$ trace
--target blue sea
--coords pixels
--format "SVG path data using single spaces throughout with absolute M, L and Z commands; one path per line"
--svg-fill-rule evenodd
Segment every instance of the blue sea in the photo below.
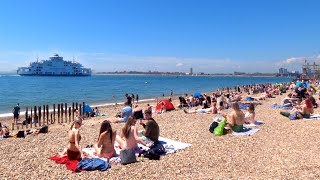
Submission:
M 170 90 L 173 90 L 174 95 L 178 95 L 186 93 L 192 93 L 196 91 L 203 92 L 212 92 L 222 87 L 233 87 L 236 85 L 240 85 L 260 83 L 290 82 L 292 78 L 265 77 L 229 77 L 207 76 L 161 76 L 139 75 L 95 75 L 88 77 L 53 77 L 5 75 L 0 75 L 0 116 L 10 113 L 15 105 L 19 102 L 23 112 L 26 106 L 31 106 L 50 105 L 60 103 L 85 102 L 93 105 L 105 104 L 124 101 L 126 93 L 135 95 L 139 93 L 139 99 L 153 99 L 156 97 L 162 97 L 163 92 L 165 96 L 170 96 Z

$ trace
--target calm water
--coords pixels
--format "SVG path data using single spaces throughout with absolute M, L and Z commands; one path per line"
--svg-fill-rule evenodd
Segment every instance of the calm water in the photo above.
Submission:
M 0 114 L 11 112 L 13 106 L 19 102 L 23 112 L 25 106 L 38 106 L 47 104 L 51 105 L 56 103 L 85 102 L 93 104 L 100 104 L 114 102 L 122 102 L 126 93 L 139 94 L 140 99 L 148 99 L 162 96 L 162 92 L 168 97 L 172 88 L 174 95 L 186 93 L 192 93 L 196 91 L 202 92 L 206 92 L 215 90 L 219 87 L 234 87 L 234 85 L 240 85 L 258 83 L 264 83 L 287 82 L 291 80 L 290 78 L 262 77 L 219 77 L 187 76 L 147 76 L 143 75 L 139 76 L 129 75 L 99 75 L 88 77 L 40 77 L 8 75 L 0 75 Z

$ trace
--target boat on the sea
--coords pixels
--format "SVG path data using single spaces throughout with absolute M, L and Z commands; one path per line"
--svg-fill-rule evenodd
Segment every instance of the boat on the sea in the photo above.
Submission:
M 18 76 L 19 75 L 40 76 L 89 76 L 93 73 L 92 72 L 90 68 L 85 68 L 79 63 L 72 61 L 66 61 L 62 59 L 64 58 L 60 56 L 57 54 L 52 55 L 54 56 L 49 57 L 49 60 L 44 60 L 33 62 L 32 61 L 28 67 L 19 67 L 17 71 Z

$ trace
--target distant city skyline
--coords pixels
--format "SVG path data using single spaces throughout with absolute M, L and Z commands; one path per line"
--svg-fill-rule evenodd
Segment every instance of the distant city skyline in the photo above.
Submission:
M 300 71 L 305 59 L 312 63 L 320 64 L 320 26 L 318 22 L 320 15 L 320 1 L 312 0 L 303 1 L 275 0 L 254 1 L 250 0 L 212 1 L 207 0 L 201 1 L 164 0 L 160 1 L 98 1 L 45 1 L 31 0 L 18 2 L 6 1 L 0 1 L 0 66 L 0 72 L 14 72 L 18 67 L 25 66 L 38 59 L 47 59 L 56 52 L 67 60 L 74 59 L 97 72 L 131 71 L 190 72 L 191 67 L 194 73 L 202 72 L 207 73 L 257 72 L 268 73 L 276 73 L 281 68 Z

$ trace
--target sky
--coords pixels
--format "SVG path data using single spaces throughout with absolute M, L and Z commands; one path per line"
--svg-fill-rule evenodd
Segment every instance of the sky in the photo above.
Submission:
M 320 10 L 320 1 L 316 0 L 187 0 L 138 0 L 134 1 L 104 0 L 89 1 L 85 0 L 30 0 L 26 1 L 16 0 L 2 0 L 0 4 L 0 71 L 15 71 L 17 67 L 26 66 L 37 59 L 47 59 L 56 52 L 68 60 L 74 59 L 97 72 L 106 71 L 143 71 L 188 72 L 192 66 L 194 72 L 216 73 L 249 72 L 277 72 L 280 67 L 301 71 L 301 65 L 306 58 L 312 63 L 314 61 L 320 64 Z

